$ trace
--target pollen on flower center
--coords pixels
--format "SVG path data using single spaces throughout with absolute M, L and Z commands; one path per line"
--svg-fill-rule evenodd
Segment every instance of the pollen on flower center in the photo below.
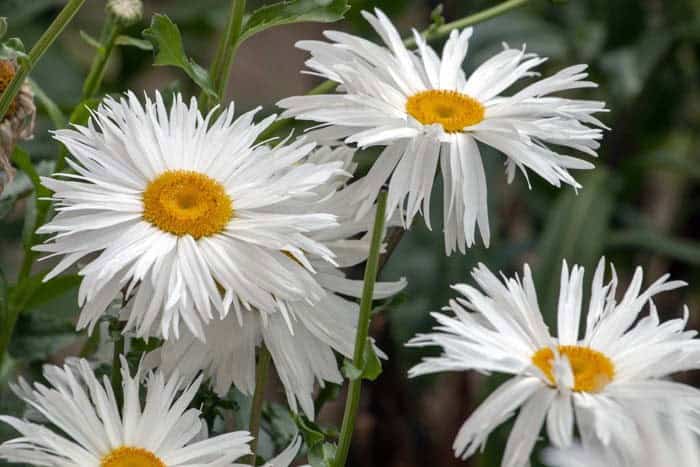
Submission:
M 615 373 L 614 365 L 610 359 L 602 353 L 591 348 L 579 346 L 563 346 L 558 346 L 559 355 L 568 357 L 573 373 L 575 381 L 573 390 L 581 392 L 598 392 L 613 380 Z M 556 384 L 552 368 L 554 357 L 551 347 L 543 347 L 533 354 L 532 361 L 546 376 L 552 385 Z
M 2 94 L 14 77 L 16 72 L 14 65 L 8 60 L 0 60 L 0 95 Z M 17 106 L 16 101 L 16 97 L 12 102 L 4 118 L 6 118 L 12 115 L 16 110 Z
M 420 92 L 409 97 L 406 103 L 406 111 L 421 123 L 426 125 L 439 124 L 448 132 L 458 132 L 469 126 L 476 124 L 484 120 L 485 108 L 479 101 L 467 95 L 455 91 L 441 90 L 429 90 Z
M 160 229 L 179 236 L 190 235 L 196 239 L 212 235 L 221 232 L 233 216 L 233 203 L 223 187 L 218 181 L 198 172 L 181 170 L 174 170 L 165 172 L 149 183 L 143 194 L 143 201 L 144 207 L 143 218 Z
M 100 462 L 100 467 L 166 467 L 166 464 L 153 453 L 145 449 L 132 447 L 121 447 L 113 450 L 102 458 Z

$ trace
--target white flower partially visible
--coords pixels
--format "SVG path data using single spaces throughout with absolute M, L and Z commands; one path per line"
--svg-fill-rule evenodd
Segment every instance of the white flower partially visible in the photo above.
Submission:
M 306 63 L 313 73 L 340 84 L 337 94 L 292 97 L 281 100 L 278 105 L 286 110 L 282 116 L 320 122 L 328 127 L 315 132 L 315 137 L 325 140 L 341 139 L 359 146 L 387 146 L 362 182 L 365 201 L 360 216 L 371 207 L 381 187 L 390 178 L 387 216 L 400 210 L 406 227 L 410 226 L 416 214 L 421 211 L 429 227 L 430 196 L 438 163 L 444 180 L 444 217 L 445 247 L 448 254 L 457 249 L 462 252 L 474 243 L 477 224 L 484 243 L 488 246 L 489 232 L 486 179 L 478 143 L 492 147 L 506 156 L 506 172 L 510 183 L 519 168 L 527 178 L 526 169 L 534 171 L 556 187 L 564 183 L 580 188 L 568 169 L 591 169 L 593 165 L 583 160 L 556 152 L 551 146 L 569 148 L 595 157 L 604 125 L 591 115 L 605 110 L 603 102 L 556 97 L 550 95 L 565 90 L 597 86 L 586 79 L 585 65 L 570 66 L 549 77 L 538 80 L 509 95 L 503 93 L 521 79 L 538 76 L 533 70 L 546 60 L 524 50 L 507 48 L 483 63 L 467 78 L 462 68 L 472 30 L 452 31 L 440 58 L 418 32 L 413 30 L 419 53 L 407 50 L 394 26 L 383 12 L 375 9 L 375 16 L 367 12 L 362 13 L 387 46 L 383 47 L 362 38 L 338 31 L 325 31 L 325 37 L 334 42 L 302 41 L 296 45 L 312 54 Z
M 141 104 L 132 92 L 126 98 L 105 100 L 86 127 L 57 131 L 56 136 L 73 154 L 68 162 L 77 174 L 61 174 L 41 180 L 52 192 L 58 214 L 37 232 L 54 235 L 36 250 L 63 258 L 46 277 L 47 281 L 84 257 L 85 265 L 78 273 L 84 277 L 79 290 L 79 304 L 83 307 L 77 328 L 93 328 L 109 304 L 123 291 L 132 298 L 126 330 L 140 335 L 178 336 L 181 322 L 196 337 L 203 340 L 205 323 L 224 318 L 233 309 L 238 317 L 253 308 L 270 313 L 286 313 L 285 301 L 317 302 L 325 296 L 306 255 L 332 262 L 333 253 L 309 234 L 337 226 L 335 217 L 309 204 L 304 212 L 290 213 L 275 209 L 282 203 L 309 195 L 341 171 L 341 162 L 317 164 L 302 161 L 315 145 L 302 139 L 273 148 L 256 144 L 256 139 L 274 119 L 274 115 L 254 124 L 255 109 L 235 119 L 233 103 L 216 118 L 213 112 L 205 116 L 199 112 L 195 98 L 187 106 L 178 94 L 169 110 L 159 94 Z
M 23 436 L 4 442 L 0 447 L 0 457 L 10 462 L 20 462 L 32 465 L 58 467 L 78 466 L 83 467 L 222 467 L 231 465 L 237 459 L 250 453 L 248 442 L 252 439 L 246 431 L 233 432 L 206 439 L 206 426 L 197 409 L 188 409 L 199 387 L 201 378 L 190 384 L 176 374 L 167 379 L 161 372 L 146 374 L 145 404 L 140 401 L 142 373 L 140 369 L 132 377 L 124 359 L 122 359 L 124 405 L 119 408 L 108 377 L 99 382 L 86 360 L 79 360 L 76 364 L 59 367 L 47 365 L 43 371 L 49 386 L 37 383 L 32 387 L 22 380 L 15 391 L 55 427 L 55 431 L 44 426 L 8 416 L 0 417 L 1 421 L 14 427 Z
M 544 453 L 545 462 L 553 467 L 695 467 L 700 466 L 700 439 L 697 418 L 689 419 L 676 415 L 661 417 L 650 411 L 641 410 L 637 417 L 639 433 L 633 440 L 634 446 L 624 452 L 595 442 L 588 444 L 578 443 L 570 447 L 561 449 L 549 448 Z
M 590 301 L 583 338 L 578 338 L 582 318 L 583 268 L 575 265 L 570 271 L 565 262 L 562 271 L 558 310 L 558 337 L 552 337 L 541 315 L 530 269 L 526 264 L 523 277 L 499 279 L 481 264 L 471 274 L 482 290 L 461 283 L 452 287 L 464 297 L 453 299 L 446 309 L 454 313 L 454 317 L 439 313 L 432 313 L 440 325 L 432 333 L 416 336 L 408 346 L 440 346 L 443 351 L 442 356 L 427 358 L 408 372 L 411 377 L 434 372 L 473 370 L 484 373 L 499 372 L 515 376 L 495 390 L 461 427 L 453 445 L 456 455 L 466 459 L 486 442 L 489 433 L 520 409 L 505 450 L 502 467 L 525 466 L 545 421 L 550 442 L 558 447 L 570 446 L 576 426 L 583 439 L 596 439 L 604 445 L 623 450 L 630 445 L 627 440 L 635 430 L 634 415 L 642 408 L 654 407 L 662 414 L 676 402 L 684 412 L 697 411 L 700 406 L 700 390 L 664 378 L 676 372 L 700 368 L 700 340 L 695 339 L 696 331 L 685 331 L 688 315 L 687 307 L 682 318 L 661 322 L 651 299 L 656 294 L 683 286 L 684 282 L 668 280 L 668 275 L 656 280 L 645 292 L 641 289 L 643 277 L 641 268 L 637 269 L 629 287 L 620 301 L 616 301 L 617 276 L 604 285 L 605 262 L 602 258 L 592 280 Z M 650 303 L 649 316 L 639 318 L 645 303 Z
M 322 299 L 312 304 L 305 300 L 279 300 L 286 313 L 269 313 L 259 310 L 245 310 L 211 322 L 204 329 L 205 338 L 202 342 L 186 331 L 179 340 L 166 342 L 158 351 L 161 368 L 168 372 L 178 370 L 191 376 L 202 370 L 211 379 L 214 390 L 222 396 L 234 385 L 244 394 L 252 394 L 255 388 L 256 348 L 263 342 L 270 353 L 278 375 L 284 387 L 290 407 L 296 412 L 299 407 L 312 420 L 314 409 L 312 394 L 316 380 L 322 385 L 326 382 L 340 383 L 344 380 L 338 368 L 334 350 L 347 357 L 352 358 L 359 308 L 358 303 L 348 298 L 361 296 L 362 281 L 347 279 L 341 269 L 359 264 L 367 258 L 370 244 L 368 235 L 362 235 L 371 229 L 374 215 L 373 211 L 358 221 L 354 217 L 357 207 L 351 185 L 337 192 L 347 179 L 347 175 L 329 180 L 312 198 L 291 200 L 278 206 L 281 211 L 291 213 L 306 213 L 310 206 L 320 205 L 323 212 L 330 212 L 338 217 L 339 225 L 309 234 L 313 240 L 323 244 L 334 253 L 337 266 L 332 266 L 320 257 L 309 255 L 310 266 L 316 271 L 315 279 L 323 288 Z M 353 172 L 352 150 L 342 147 L 334 150 L 323 148 L 313 153 L 308 160 L 319 163 L 340 159 L 346 172 Z M 376 284 L 374 297 L 378 299 L 389 297 L 404 288 L 405 280 Z

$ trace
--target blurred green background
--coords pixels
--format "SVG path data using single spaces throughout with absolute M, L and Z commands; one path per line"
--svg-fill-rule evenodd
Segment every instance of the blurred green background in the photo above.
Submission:
M 585 265 L 589 272 L 602 254 L 614 261 L 623 285 L 638 264 L 646 268 L 646 284 L 667 271 L 691 286 L 660 296 L 657 305 L 665 318 L 678 316 L 684 302 L 690 306 L 692 328 L 700 323 L 700 0 L 530 0 L 524 7 L 477 26 L 465 66 L 467 72 L 502 47 L 503 42 L 551 57 L 539 70 L 545 75 L 568 65 L 588 62 L 592 79 L 601 86 L 568 95 L 606 101 L 611 111 L 601 118 L 613 130 L 606 132 L 595 171 L 576 174 L 584 188 L 577 194 L 571 188 L 555 189 L 533 175 L 531 191 L 521 177 L 506 185 L 501 154 L 483 151 L 488 173 L 490 213 L 493 236 L 490 248 L 474 247 L 464 256 L 445 257 L 441 231 L 428 231 L 420 220 L 401 240 L 382 275 L 389 280 L 405 275 L 410 283 L 404 295 L 374 319 L 372 333 L 390 357 L 379 380 L 365 388 L 350 465 L 393 467 L 440 465 L 498 466 L 509 426 L 502 427 L 491 438 L 483 454 L 465 462 L 453 459 L 451 444 L 459 426 L 499 378 L 462 374 L 446 374 L 407 381 L 405 373 L 426 352 L 402 347 L 407 338 L 432 326 L 427 312 L 440 309 L 452 295 L 449 284 L 468 281 L 468 271 L 478 260 L 509 273 L 521 270 L 522 262 L 531 263 L 550 325 L 558 290 L 561 259 Z M 245 42 L 237 55 L 228 94 L 242 109 L 262 105 L 265 113 L 275 112 L 274 102 L 281 97 L 302 93 L 317 84 L 315 78 L 300 74 L 305 55 L 292 46 L 297 39 L 319 38 L 326 25 L 308 24 L 275 28 Z M 31 76 L 67 114 L 76 103 L 94 50 L 81 38 L 81 30 L 98 37 L 104 14 L 103 1 L 90 0 Z M 39 303 L 21 316 L 10 351 L 22 364 L 22 371 L 36 370 L 41 362 L 58 361 L 77 350 L 72 322 L 76 314 L 74 292 L 69 292 L 48 303 Z M 228 9 L 226 0 L 145 0 L 145 19 L 128 32 L 138 37 L 154 12 L 165 13 L 181 28 L 187 52 L 201 64 L 209 64 Z M 107 69 L 105 91 L 177 89 L 189 94 L 197 92 L 187 77 L 175 68 L 152 67 L 152 52 L 131 48 L 118 48 Z M 426 27 L 436 2 L 424 0 L 353 1 L 347 21 L 331 26 L 374 37 L 360 18 L 359 10 L 377 6 L 389 13 L 403 33 Z M 17 35 L 30 47 L 63 4 L 55 0 L 0 0 L 0 15 L 9 17 L 9 36 Z M 14 277 L 21 255 L 20 241 L 28 203 L 12 191 L 0 197 L 0 266 L 9 279 Z M 58 146 L 50 139 L 51 121 L 41 113 L 34 141 L 21 144 L 37 163 L 54 158 Z M 499 3 L 491 0 L 445 0 L 444 14 L 448 22 Z M 323 423 L 336 423 L 342 415 L 342 399 L 325 407 L 320 418 Z M 0 411 L 18 413 L 17 401 L 3 388 Z M 433 225 L 440 226 L 441 196 L 434 196 Z M 682 375 L 687 382 L 699 384 L 699 375 Z M 371 159 L 365 155 L 362 171 Z

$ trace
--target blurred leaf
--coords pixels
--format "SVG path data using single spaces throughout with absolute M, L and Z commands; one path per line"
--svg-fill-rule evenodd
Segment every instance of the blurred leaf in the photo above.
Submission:
M 9 353 L 17 357 L 21 357 L 23 361 L 36 360 L 44 360 L 50 355 L 70 344 L 76 340 L 76 335 L 73 321 L 76 315 L 76 309 L 66 304 L 62 306 L 47 306 L 33 313 L 19 315 L 13 336 L 10 343 Z M 76 298 L 72 297 L 69 301 L 73 302 Z
M 27 57 L 24 45 L 20 38 L 12 37 L 1 43 L 0 44 L 0 59 L 8 60 L 9 59 L 17 59 L 20 63 Z
M 537 248 L 538 262 L 533 274 L 540 292 L 542 311 L 549 325 L 553 325 L 556 314 L 556 301 L 562 260 L 566 259 L 569 264 L 579 264 L 591 272 L 603 252 L 610 222 L 614 207 L 610 175 L 604 167 L 600 166 L 579 180 L 583 187 L 578 194 L 571 189 L 563 191 L 559 196 L 547 220 Z
M 116 44 L 122 46 L 128 46 L 138 48 L 142 50 L 151 51 L 153 50 L 153 44 L 149 41 L 132 37 L 125 35 L 121 35 L 116 38 Z
M 0 195 L 0 219 L 7 215 L 12 209 L 17 200 L 29 195 L 33 189 L 32 183 L 27 175 L 23 172 L 19 172 L 11 183 L 5 187 L 5 189 Z M 49 161 L 40 161 L 35 168 L 39 175 L 47 175 L 51 173 L 53 167 L 53 163 Z
M 310 448 L 324 442 L 326 436 L 322 428 L 302 415 L 295 415 L 295 421 L 300 432 L 301 433 L 305 443 Z
M 299 430 L 294 416 L 286 405 L 275 403 L 269 403 L 264 405 L 263 412 L 263 419 L 265 423 L 265 431 L 269 434 L 274 446 L 278 449 L 282 449 L 288 445 L 298 434 Z
M 0 2 L 0 16 L 11 17 L 12 19 L 12 26 L 16 27 L 23 22 L 29 20 L 42 13 L 49 8 L 56 5 L 56 0 L 4 0 Z
M 381 363 L 376 353 L 371 339 L 368 339 L 364 349 L 363 361 L 363 365 L 361 369 L 356 367 L 352 361 L 345 359 L 342 366 L 342 373 L 350 380 L 355 380 L 362 378 L 373 382 L 382 372 L 382 368 Z
M 327 23 L 341 20 L 350 7 L 347 0 L 290 0 L 264 6 L 254 11 L 245 19 L 242 27 L 241 42 L 258 33 L 272 27 L 302 22 L 316 22 Z
M 7 18 L 5 17 L 0 17 L 0 40 L 4 37 L 7 32 L 8 27 L 7 22 Z
M 90 35 L 86 32 L 82 30 L 80 30 L 80 37 L 89 45 L 95 48 L 95 49 L 99 49 L 102 48 L 102 44 L 95 38 Z
M 36 193 L 41 196 L 46 196 L 50 194 L 46 188 L 41 185 L 41 181 L 28 153 L 18 146 L 16 146 L 13 151 L 12 160 L 29 178 Z
M 4 325 L 7 314 L 9 301 L 8 298 L 8 287 L 6 279 L 4 273 L 2 269 L 0 269 L 0 325 L 4 329 Z
M 211 82 L 208 72 L 188 57 L 186 56 L 182 42 L 182 38 L 178 27 L 167 16 L 159 14 L 155 14 L 152 19 L 151 26 L 143 31 L 142 35 L 152 43 L 155 53 L 155 58 L 154 65 L 161 66 L 175 66 L 181 68 L 203 91 L 214 97 L 218 97 Z
M 315 412 L 319 413 L 321 409 L 327 402 L 335 400 L 338 396 L 340 392 L 341 386 L 340 384 L 326 382 L 323 387 L 319 390 L 318 394 L 315 399 L 314 403 L 315 407 Z
M 30 82 L 35 99 L 44 109 L 51 120 L 55 129 L 65 128 L 67 124 L 66 117 L 55 102 L 51 99 L 35 81 L 30 79 Z
M 97 98 L 91 98 L 83 101 L 78 104 L 73 111 L 69 119 L 71 123 L 79 125 L 86 125 L 90 117 L 90 111 L 96 109 L 99 104 L 101 100 Z
M 62 275 L 53 278 L 46 282 L 40 282 L 37 287 L 33 289 L 24 306 L 27 311 L 51 301 L 76 288 L 80 285 L 82 278 L 77 275 Z M 44 274 L 41 274 L 42 281 Z
M 320 443 L 312 447 L 308 450 L 308 458 L 309 462 L 312 467 L 331 467 L 335 458 L 337 447 L 335 443 L 323 442 L 325 443 Z
M 675 238 L 665 234 L 646 229 L 628 229 L 624 230 L 611 232 L 607 239 L 607 244 L 612 247 L 641 249 L 657 253 L 689 264 L 700 265 L 700 242 L 689 240 Z

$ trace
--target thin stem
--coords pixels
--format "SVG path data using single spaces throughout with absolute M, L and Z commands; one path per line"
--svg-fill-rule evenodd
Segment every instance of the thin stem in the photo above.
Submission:
M 271 356 L 265 345 L 261 344 L 260 350 L 256 367 L 256 384 L 252 402 L 249 426 L 249 431 L 253 439 L 251 442 L 251 451 L 252 451 L 250 463 L 252 467 L 256 466 L 258 443 L 265 388 L 268 376 L 271 360 Z
M 223 100 L 227 86 L 231 67 L 241 34 L 243 19 L 245 12 L 246 4 L 246 0 L 231 0 L 231 7 L 226 28 L 220 42 L 214 59 L 211 66 L 210 73 L 214 89 L 218 95 L 219 101 Z M 210 109 L 213 105 L 211 96 L 202 93 L 199 98 L 203 103 L 203 109 Z
M 502 14 L 525 4 L 529 0 L 509 0 L 493 7 L 463 18 L 445 24 L 437 28 L 428 28 L 420 34 L 428 41 L 432 41 L 449 35 L 452 30 L 459 29 L 482 22 Z M 263 141 L 272 137 L 275 133 L 291 126 L 294 120 L 290 118 L 276 120 L 261 134 L 259 140 Z M 339 83 L 330 80 L 326 80 L 310 90 L 307 94 L 312 95 L 331 93 Z M 404 46 L 413 47 L 416 45 L 415 39 L 412 35 L 403 40 Z
M 124 353 L 125 347 L 125 337 L 123 333 L 123 323 L 118 323 L 115 325 L 110 327 L 110 334 L 112 338 L 117 333 L 118 333 L 114 343 L 111 373 L 111 382 L 115 395 L 117 406 L 121 407 L 123 400 L 122 375 L 121 370 L 121 357 Z
M 490 19 L 524 5 L 529 0 L 509 0 L 495 6 L 466 17 L 444 24 L 436 28 L 426 30 L 422 34 L 427 41 L 431 41 L 448 36 L 452 30 L 464 28 Z M 412 36 L 404 40 L 404 44 L 408 47 L 412 47 L 416 45 L 415 38 Z
M 97 95 L 103 79 L 106 66 L 113 50 L 120 31 L 118 24 L 109 15 L 106 20 L 101 34 L 100 45 L 94 58 L 90 69 L 83 86 L 82 97 L 81 101 L 94 97 Z
M 0 121 L 4 117 L 25 79 L 46 51 L 58 37 L 67 25 L 82 6 L 86 0 L 69 0 L 59 14 L 44 33 L 38 40 L 27 56 L 20 60 L 20 66 L 15 75 L 5 90 L 0 97 Z
M 384 228 L 385 214 L 387 193 L 383 189 L 378 196 L 371 244 L 364 275 L 364 281 L 353 358 L 353 363 L 356 368 L 363 368 L 364 353 L 368 338 L 372 306 L 372 300 L 377 275 L 378 263 Z M 359 404 L 362 381 L 361 377 L 350 380 L 341 430 L 334 466 L 341 467 L 345 465 L 349 450 Z

